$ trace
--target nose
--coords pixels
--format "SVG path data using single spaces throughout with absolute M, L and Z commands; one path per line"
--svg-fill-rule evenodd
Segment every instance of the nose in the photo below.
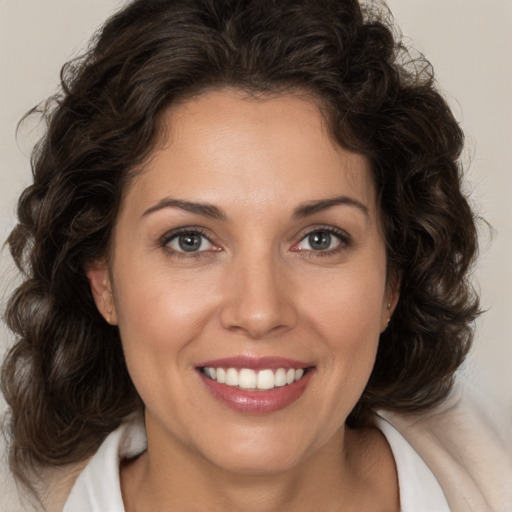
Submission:
M 250 257 L 240 257 L 230 270 L 225 289 L 226 293 L 221 312 L 221 320 L 223 327 L 231 331 L 238 332 L 252 339 L 261 339 L 269 335 L 288 330 L 297 323 L 297 312 L 293 300 L 293 290 L 292 283 L 287 279 L 282 265 L 280 266 L 272 255 L 258 255 L 254 254 Z

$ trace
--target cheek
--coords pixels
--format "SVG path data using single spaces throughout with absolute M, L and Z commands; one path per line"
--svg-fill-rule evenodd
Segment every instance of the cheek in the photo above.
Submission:
M 177 365 L 179 355 L 187 348 L 188 344 L 198 337 L 216 310 L 215 294 L 211 293 L 211 277 L 204 273 L 200 278 L 196 276 L 176 275 L 176 273 L 155 271 L 126 273 L 126 267 L 115 282 L 116 310 L 120 332 L 127 359 L 140 366 L 143 362 L 156 364 L 165 353 L 166 360 L 175 359 Z M 129 280 L 125 278 L 127 274 L 131 276 Z
M 367 271 L 368 267 L 360 273 L 355 268 L 324 283 L 324 294 L 319 291 L 309 298 L 309 313 L 316 330 L 321 336 L 331 357 L 329 361 L 329 370 L 337 375 L 339 385 L 343 390 L 352 389 L 356 400 L 364 388 L 374 365 L 381 331 L 383 304 L 386 283 L 385 270 L 376 265 L 373 271 Z
M 151 410 L 159 410 L 164 403 L 172 409 L 178 407 L 186 411 L 190 405 L 186 397 L 190 396 L 187 380 L 182 378 L 195 370 L 186 364 L 195 341 L 205 329 L 205 325 L 213 310 L 211 296 L 194 280 L 173 278 L 171 274 L 156 273 L 152 275 L 136 273 L 127 281 L 124 274 L 117 279 L 116 294 L 116 309 L 118 316 L 119 329 L 128 370 L 136 388 L 147 408 Z
M 171 275 L 141 275 L 127 283 L 120 282 L 117 291 L 116 307 L 122 338 L 127 340 L 134 337 L 143 337 L 137 341 L 156 346 L 162 343 L 168 345 L 178 337 L 186 344 L 186 339 L 196 331 L 200 330 L 214 308 L 213 301 L 213 294 L 209 293 L 207 280 L 203 278 L 199 281 L 195 279 L 176 279 Z
M 332 336 L 338 333 L 339 337 L 359 346 L 362 340 L 379 337 L 386 285 L 386 275 L 384 265 L 380 259 L 360 265 L 355 265 L 336 273 L 336 272 L 327 275 L 320 281 L 317 276 L 315 286 L 309 288 L 315 292 L 306 297 L 305 310 L 316 311 L 319 329 L 323 326 Z
M 345 391 L 354 388 L 357 396 L 362 391 L 373 368 L 380 336 L 380 323 L 375 317 L 379 310 L 377 301 L 372 305 L 366 300 L 360 302 L 338 303 L 339 307 L 335 310 L 331 310 L 330 320 L 325 317 L 319 329 L 323 330 L 323 338 L 327 340 L 329 352 L 333 355 L 330 361 L 330 369 L 339 376 L 339 383 Z

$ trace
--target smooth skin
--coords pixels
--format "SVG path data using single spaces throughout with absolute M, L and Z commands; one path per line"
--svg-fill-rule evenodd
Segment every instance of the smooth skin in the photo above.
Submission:
M 399 507 L 397 476 L 393 458 L 384 436 L 375 428 L 348 430 L 344 422 L 362 393 L 374 364 L 379 338 L 396 304 L 398 292 L 388 283 L 385 248 L 374 187 L 366 159 L 333 143 L 319 109 L 311 97 L 298 94 L 256 97 L 231 89 L 212 90 L 168 109 L 162 122 L 165 139 L 126 190 L 115 229 L 110 265 L 100 261 L 87 272 L 98 307 L 107 320 L 118 325 L 130 375 L 144 403 L 148 451 L 122 466 L 121 481 L 126 511 L 333 511 L 397 511 Z M 197 368 L 201 361 L 238 356 L 279 356 L 307 362 L 315 371 L 302 397 L 283 409 L 269 414 L 247 414 L 230 409 L 207 390 Z

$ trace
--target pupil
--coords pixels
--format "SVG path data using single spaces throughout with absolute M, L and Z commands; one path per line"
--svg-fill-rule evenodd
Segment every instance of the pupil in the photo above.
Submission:
M 179 243 L 180 249 L 187 252 L 191 252 L 195 251 L 199 249 L 201 245 L 201 237 L 196 234 L 183 234 L 185 235 L 180 235 L 179 239 Z
M 310 246 L 315 250 L 324 250 L 329 248 L 331 243 L 331 237 L 330 233 L 326 232 L 321 232 L 321 231 L 310 235 L 309 240 Z

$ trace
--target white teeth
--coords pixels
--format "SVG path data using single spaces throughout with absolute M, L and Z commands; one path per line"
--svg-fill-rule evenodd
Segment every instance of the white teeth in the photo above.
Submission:
M 280 387 L 284 386 L 287 384 L 286 379 L 286 371 L 284 368 L 280 368 L 276 371 L 275 376 L 275 386 Z
M 257 379 L 257 388 L 263 390 L 267 390 L 271 389 L 275 387 L 275 383 L 274 372 L 269 369 L 259 371 Z
M 274 370 L 270 369 L 266 369 L 258 371 L 247 368 L 238 369 L 234 368 L 223 368 L 205 367 L 202 372 L 208 377 L 221 383 L 234 387 L 240 387 L 241 389 L 256 390 L 270 390 L 276 387 L 280 387 L 291 384 L 296 381 L 302 378 L 305 372 L 302 368 L 295 369 L 291 368 L 287 369 L 281 368 Z
M 234 368 L 229 368 L 226 372 L 226 379 L 225 383 L 228 385 L 233 386 L 238 386 L 239 382 L 238 373 L 236 369 Z
M 245 368 L 240 370 L 238 378 L 239 382 L 238 384 L 240 388 L 245 389 L 252 389 L 256 388 L 257 380 L 257 376 L 255 370 Z
M 226 381 L 226 371 L 222 368 L 218 368 L 215 370 L 214 368 L 215 374 L 216 372 L 216 377 L 212 377 L 210 378 L 215 379 L 220 383 L 225 383 Z

